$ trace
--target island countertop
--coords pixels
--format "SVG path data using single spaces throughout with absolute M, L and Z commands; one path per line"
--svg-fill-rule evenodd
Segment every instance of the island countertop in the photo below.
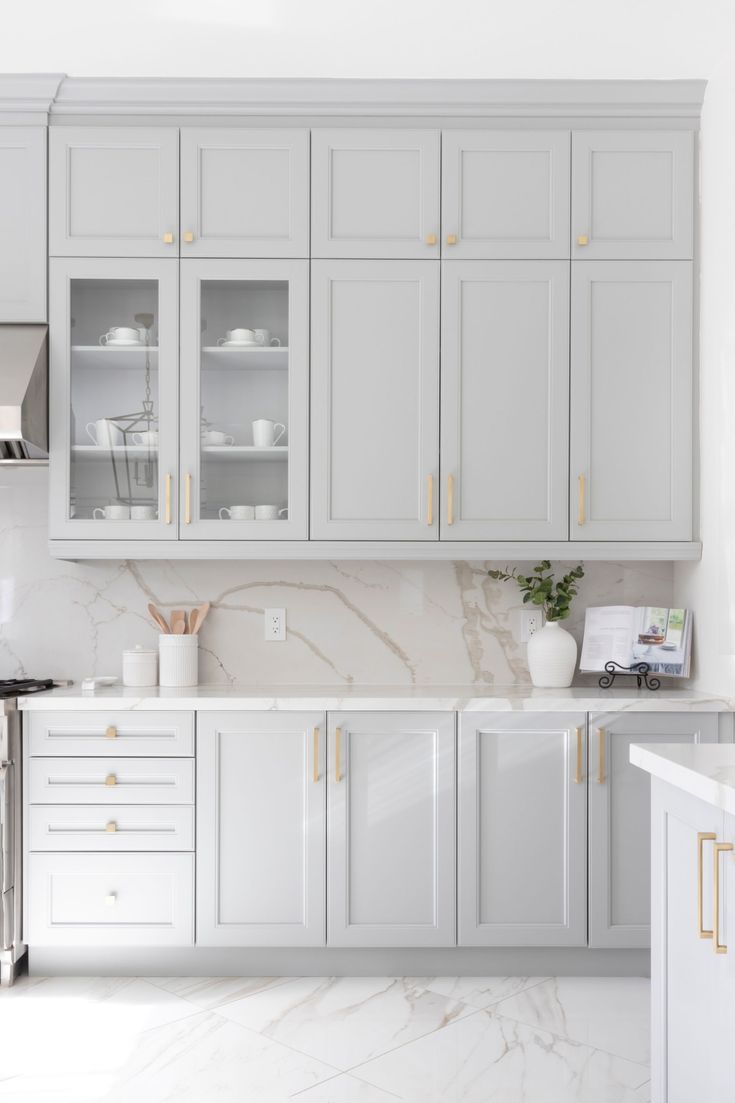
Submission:
M 654 777 L 674 786 L 728 813 L 735 814 L 735 745 L 725 743 L 713 744 L 633 744 L 630 749 L 630 761 Z

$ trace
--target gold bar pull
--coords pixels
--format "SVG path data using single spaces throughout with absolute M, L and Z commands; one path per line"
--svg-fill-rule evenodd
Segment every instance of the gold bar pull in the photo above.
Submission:
M 579 474 L 578 479 L 578 525 L 582 527 L 585 523 L 585 478 L 584 474 Z
M 598 784 L 604 784 L 605 780 L 605 769 L 606 765 L 605 758 L 605 728 L 597 728 L 598 742 Z
M 717 836 L 713 833 L 704 833 L 700 832 L 697 836 L 697 916 L 698 934 L 700 938 L 713 938 L 713 931 L 704 929 L 703 924 L 703 845 L 705 841 L 714 841 Z
M 453 246 L 457 244 L 457 235 L 453 234 L 448 234 L 446 240 L 446 245 Z
M 183 232 L 182 238 L 185 243 L 192 243 L 194 240 L 194 235 L 191 231 Z
M 581 727 L 576 727 L 576 761 L 575 784 L 581 784 L 583 779 L 583 731 Z
M 113 725 L 109 725 L 106 729 L 105 734 L 106 738 L 111 739 L 116 738 L 118 733 L 117 728 Z
M 341 739 L 341 727 L 336 727 L 335 732 L 335 781 L 340 783 L 341 777 L 340 761 Z
M 448 475 L 447 480 L 447 521 L 448 525 L 453 525 L 454 521 L 454 479 L 452 475 Z
M 110 821 L 106 824 L 105 831 L 108 833 L 115 833 L 117 830 L 117 825 L 115 821 Z
M 172 232 L 165 232 L 163 235 L 163 243 L 169 245 L 174 244 L 174 236 Z
M 171 524 L 171 503 L 172 481 L 172 477 L 170 473 L 167 473 L 165 477 L 165 524 Z
M 589 244 L 589 240 L 588 235 L 579 235 L 577 238 L 577 246 L 586 246 Z
M 429 246 L 435 246 L 437 242 L 437 238 L 435 234 L 432 233 L 427 235 L 426 240 L 426 244 Z
M 105 785 L 109 787 L 116 786 L 117 782 L 116 774 L 109 774 L 105 779 Z
M 191 483 L 192 477 L 189 472 L 185 477 L 185 524 L 191 524 Z
M 427 526 L 433 526 L 433 474 L 429 474 L 427 477 Z
M 721 852 L 732 852 L 735 846 L 731 843 L 714 843 L 714 873 L 713 934 L 713 946 L 715 954 L 724 954 L 728 953 L 728 947 L 720 942 L 719 914 L 720 910 L 720 864 L 719 860 Z
M 319 781 L 318 744 L 319 728 L 314 726 L 313 731 L 313 782 L 316 783 Z

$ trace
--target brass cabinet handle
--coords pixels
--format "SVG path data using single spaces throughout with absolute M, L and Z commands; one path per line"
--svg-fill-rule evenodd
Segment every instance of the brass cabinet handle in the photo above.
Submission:
M 720 942 L 719 916 L 720 906 L 720 864 L 719 859 L 721 853 L 733 851 L 734 847 L 733 843 L 715 843 L 713 848 L 714 856 L 714 890 L 713 913 L 713 930 L 712 935 L 714 952 L 719 955 L 728 953 L 728 947 Z
M 185 524 L 191 524 L 191 485 L 192 477 L 189 472 L 185 477 Z
M 340 761 L 341 739 L 341 727 L 336 727 L 335 732 L 335 781 L 340 782 L 341 778 Z
M 703 924 L 703 845 L 705 841 L 714 841 L 716 837 L 715 833 L 704 832 L 700 832 L 697 836 L 697 913 L 698 936 L 703 939 L 713 937 L 713 931 L 704 929 Z
M 115 893 L 111 893 L 105 896 L 105 904 L 108 906 L 112 906 L 116 905 L 117 897 Z
M 117 729 L 114 725 L 109 725 L 106 729 L 105 734 L 106 738 L 112 739 L 116 738 L 118 734 Z
M 426 240 L 426 244 L 429 246 L 435 246 L 437 242 L 437 238 L 435 234 L 432 233 L 427 235 Z
M 313 782 L 316 783 L 319 781 L 318 746 L 319 728 L 314 726 L 313 731 Z
M 171 503 L 172 481 L 172 477 L 170 473 L 167 473 L 165 477 L 165 524 L 171 524 Z
M 427 479 L 427 526 L 433 526 L 433 474 L 428 474 Z
M 457 244 L 457 235 L 453 234 L 448 234 L 446 238 L 446 245 L 452 246 Z
M 585 477 L 583 473 L 578 476 L 578 526 L 584 526 L 586 517 L 585 514 Z
M 194 241 L 194 235 L 191 231 L 183 232 L 182 239 L 185 243 L 190 243 Z
M 598 784 L 604 784 L 605 780 L 605 728 L 597 728 L 598 742 Z
M 589 244 L 589 240 L 588 235 L 579 235 L 576 240 L 578 246 L 586 246 Z
M 576 727 L 576 761 L 575 784 L 581 784 L 583 779 L 583 731 L 581 727 Z
M 117 779 L 115 774 L 109 774 L 105 779 L 104 784 L 109 787 L 115 786 L 117 783 Z
M 452 475 L 448 475 L 447 480 L 447 521 L 448 525 L 453 525 L 454 521 L 454 479 Z
M 165 232 L 162 239 L 164 244 L 170 245 L 174 243 L 174 236 L 172 232 Z
M 115 833 L 117 830 L 117 825 L 115 821 L 111 821 L 106 824 L 105 831 L 108 833 Z

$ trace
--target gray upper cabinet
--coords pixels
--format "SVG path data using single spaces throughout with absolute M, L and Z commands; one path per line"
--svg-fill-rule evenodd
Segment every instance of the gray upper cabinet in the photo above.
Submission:
M 572 285 L 571 390 L 571 540 L 691 540 L 692 534 L 692 267 L 689 262 L 600 261 L 573 265 Z
M 572 145 L 572 256 L 577 259 L 691 259 L 693 255 L 694 136 L 691 131 L 628 131 L 574 131 Z
M 168 257 L 178 255 L 179 185 L 178 129 L 162 127 L 108 127 L 56 127 L 50 129 L 50 194 L 49 217 L 50 252 L 52 256 Z
M 439 263 L 431 261 L 334 261 L 312 262 L 311 537 L 317 539 L 437 540 L 438 534 L 439 350 Z
M 515 714 L 511 716 L 465 713 L 460 715 L 459 753 L 458 944 L 466 946 L 585 946 L 587 938 L 585 714 Z
M 598 948 L 647 948 L 650 944 L 651 857 L 650 852 L 650 780 L 648 775 L 630 763 L 629 752 L 632 743 L 695 743 L 718 742 L 718 716 L 714 713 L 669 713 L 600 714 L 590 718 L 589 822 L 589 945 Z
M 309 131 L 304 129 L 249 129 L 204 127 L 181 129 L 181 254 L 186 257 L 303 258 L 309 256 Z
M 568 131 L 446 130 L 442 136 L 442 227 L 444 256 L 460 259 L 548 259 L 569 257 L 569 227 L 570 135 Z
M 0 323 L 45 322 L 47 317 L 46 273 L 46 130 L 42 127 L 1 127 L 0 132 Z
M 328 868 L 327 943 L 339 947 L 412 947 L 453 946 L 455 942 L 455 717 L 453 713 L 349 713 L 329 714 L 328 795 Z
M 440 133 L 432 130 L 376 129 L 345 129 L 316 130 L 312 131 L 312 256 L 323 258 L 425 258 L 439 255 L 440 213 Z
M 441 540 L 567 539 L 568 359 L 569 337 L 569 261 L 447 261 L 443 262 L 442 293 L 442 504 L 440 524 Z

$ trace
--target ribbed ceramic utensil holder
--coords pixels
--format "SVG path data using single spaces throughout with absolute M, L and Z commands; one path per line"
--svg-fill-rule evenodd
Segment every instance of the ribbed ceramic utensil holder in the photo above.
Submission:
M 198 682 L 198 635 L 186 635 L 160 634 L 159 639 L 159 683 L 161 687 L 183 687 L 196 686 Z

